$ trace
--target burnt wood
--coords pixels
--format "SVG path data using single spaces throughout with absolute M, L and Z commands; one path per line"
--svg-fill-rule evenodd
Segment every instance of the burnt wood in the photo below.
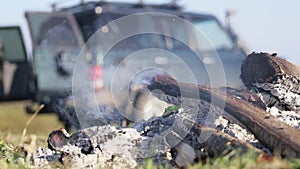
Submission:
M 201 99 L 211 103 L 211 98 L 215 98 L 213 103 L 214 105 L 222 108 L 224 107 L 225 114 L 229 114 L 238 120 L 246 126 L 248 130 L 252 132 L 258 140 L 276 154 L 279 154 L 284 157 L 300 157 L 300 131 L 280 121 L 274 117 L 267 115 L 265 110 L 239 98 L 219 92 L 218 89 L 210 89 L 210 88 L 198 85 L 183 83 L 181 83 L 171 78 L 166 76 L 161 76 L 159 75 L 154 77 L 151 83 L 148 87 L 151 90 L 160 90 L 164 93 L 172 96 L 179 97 L 183 96 L 192 98 L 197 99 Z M 199 98 L 195 98 L 195 91 L 199 91 Z
M 277 57 L 276 54 L 262 53 L 252 53 L 245 59 L 242 65 L 241 70 L 241 78 L 244 83 L 247 87 L 253 87 L 253 84 L 258 83 L 268 83 L 274 81 L 275 81 L 279 78 L 282 78 L 283 75 L 286 75 L 296 77 L 300 77 L 300 67 L 297 65 L 291 63 L 284 59 Z
M 300 67 L 297 65 L 291 63 L 284 59 L 278 57 L 274 54 L 262 53 L 251 53 L 245 60 L 242 65 L 241 70 L 241 78 L 244 83 L 249 89 L 253 89 L 261 95 L 266 106 L 270 107 L 274 106 L 282 110 L 300 110 Z

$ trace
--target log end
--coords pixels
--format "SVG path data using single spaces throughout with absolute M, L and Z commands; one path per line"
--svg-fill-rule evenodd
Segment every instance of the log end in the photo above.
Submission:
M 52 150 L 58 150 L 58 149 L 63 147 L 63 146 L 67 145 L 68 139 L 69 139 L 69 135 L 66 131 L 65 129 L 60 128 L 55 130 L 50 133 L 47 141 L 48 145 L 48 148 Z
M 268 53 L 251 53 L 244 61 L 241 68 L 241 76 L 240 76 L 244 84 L 249 88 L 253 87 L 254 82 L 255 83 L 262 83 L 269 82 L 273 81 L 276 75 L 281 73 L 280 72 L 280 67 L 274 62 L 269 58 L 276 57 Z

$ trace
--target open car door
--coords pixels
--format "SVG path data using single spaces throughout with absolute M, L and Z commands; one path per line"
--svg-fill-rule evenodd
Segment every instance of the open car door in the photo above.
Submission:
M 35 12 L 27 12 L 26 17 L 29 25 L 33 47 L 33 67 L 36 84 L 36 101 L 44 103 L 48 103 L 55 98 L 68 96 L 70 94 L 72 85 L 72 75 L 76 60 L 83 44 L 83 39 L 79 30 L 76 22 L 72 14 L 59 12 L 57 13 Z
M 3 101 L 14 100 L 25 99 L 29 98 L 29 76 L 30 72 L 29 65 L 27 61 L 27 56 L 20 27 L 15 26 L 13 27 L 0 27 L 0 100 Z

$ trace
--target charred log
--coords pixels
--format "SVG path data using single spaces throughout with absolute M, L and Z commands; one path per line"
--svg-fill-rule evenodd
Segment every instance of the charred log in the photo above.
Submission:
M 231 97 L 235 97 L 235 98 L 243 100 L 250 103 L 255 106 L 259 107 L 263 109 L 266 109 L 266 105 L 265 104 L 258 95 L 254 94 L 253 93 L 248 91 L 244 89 L 238 89 L 228 87 L 224 88 L 222 89 L 224 90 L 220 90 L 224 92 L 224 94 L 230 95 Z
M 244 83 L 249 89 L 253 89 L 260 94 L 262 98 L 268 107 L 276 106 L 278 108 L 282 110 L 300 110 L 300 67 L 291 63 L 284 59 L 278 57 L 277 58 L 275 54 L 271 55 L 267 53 L 251 53 L 245 60 L 241 68 L 241 78 Z
M 284 59 L 278 57 L 277 58 L 275 53 L 271 55 L 267 53 L 251 53 L 245 60 L 242 66 L 241 71 L 241 77 L 244 83 L 247 87 L 253 87 L 253 84 L 258 83 L 269 83 L 275 81 L 279 78 L 282 78 L 283 75 L 288 76 L 292 76 L 296 78 L 300 77 L 300 67 L 287 61 Z
M 157 89 L 162 91 L 166 94 L 177 97 L 181 97 L 182 96 L 194 98 L 195 96 L 194 90 L 196 90 L 200 92 L 199 98 L 194 99 L 201 99 L 210 102 L 213 97 L 215 106 L 223 107 L 223 103 L 225 102 L 224 109 L 225 113 L 230 115 L 236 118 L 242 123 L 254 134 L 257 139 L 275 153 L 277 153 L 283 156 L 292 157 L 300 157 L 300 131 L 279 121 L 279 120 L 271 116 L 267 116 L 265 110 L 253 105 L 246 101 L 230 96 L 218 91 L 217 89 L 210 89 L 206 87 L 190 84 L 182 83 L 175 81 L 175 80 L 165 76 L 156 76 L 152 81 L 152 82 L 149 86 L 149 90 L 153 90 Z
M 196 125 L 197 130 L 201 132 L 212 133 L 212 134 L 208 139 L 208 140 L 204 142 L 202 146 L 203 146 L 205 150 L 209 155 L 210 156 L 214 156 L 214 157 L 222 155 L 230 152 L 234 150 L 242 154 L 248 152 L 251 150 L 258 153 L 261 153 L 261 151 L 255 148 L 251 145 L 249 143 L 243 142 L 227 134 L 217 130 L 203 126 Z

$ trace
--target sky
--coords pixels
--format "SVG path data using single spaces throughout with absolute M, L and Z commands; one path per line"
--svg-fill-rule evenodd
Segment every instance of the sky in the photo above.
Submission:
M 224 23 L 224 18 L 225 10 L 229 9 L 234 10 L 236 14 L 231 20 L 232 26 L 245 46 L 250 50 L 248 51 L 278 53 L 278 55 L 300 66 L 300 0 L 288 0 L 284 1 L 278 0 L 225 0 L 179 0 L 178 3 L 184 6 L 185 10 L 194 12 L 203 13 L 201 12 L 212 14 L 218 17 L 221 22 Z M 28 0 L 24 1 L 16 0 L 2 0 L 0 3 L 0 26 L 20 25 L 26 40 L 27 47 L 30 47 L 30 38 L 26 20 L 24 14 L 25 11 L 51 11 L 51 5 L 55 2 L 64 2 L 60 5 L 65 6 L 70 4 L 79 3 L 79 0 Z M 165 0 L 144 0 L 145 3 L 157 3 L 170 2 Z M 121 2 L 138 2 L 138 0 L 117 0 Z

